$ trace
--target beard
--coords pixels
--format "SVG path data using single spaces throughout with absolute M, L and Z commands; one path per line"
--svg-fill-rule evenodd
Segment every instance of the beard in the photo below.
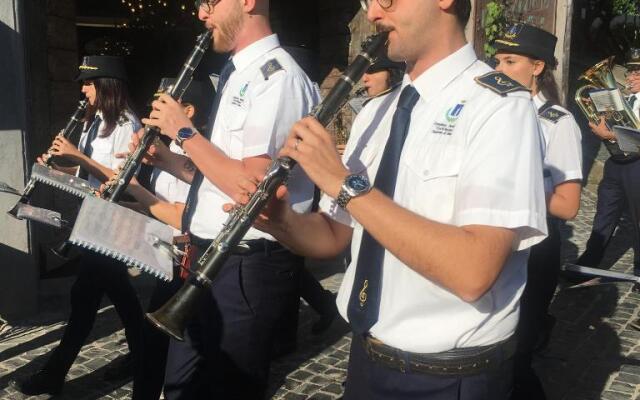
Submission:
M 214 51 L 220 53 L 225 53 L 233 50 L 237 36 L 243 25 L 243 17 L 242 8 L 239 2 L 235 1 L 228 15 L 221 21 L 217 25 L 217 29 L 214 30 L 214 34 L 217 30 L 218 36 L 213 43 Z

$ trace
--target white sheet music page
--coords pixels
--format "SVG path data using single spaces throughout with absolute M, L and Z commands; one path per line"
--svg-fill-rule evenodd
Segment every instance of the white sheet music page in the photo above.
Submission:
M 85 197 L 71 235 L 69 241 L 79 246 L 119 260 L 126 264 L 135 266 L 163 280 L 170 281 L 173 277 L 173 262 L 170 248 L 173 238 L 173 229 L 169 226 L 132 210 L 96 197 Z
M 614 136 L 615 135 L 619 146 L 622 151 L 626 153 L 640 153 L 640 130 L 635 129 L 623 126 L 617 126 L 617 125 L 613 127 Z
M 590 92 L 589 95 L 594 104 L 595 107 L 598 112 L 619 111 L 624 111 L 624 99 L 621 93 L 618 89 L 603 89 Z

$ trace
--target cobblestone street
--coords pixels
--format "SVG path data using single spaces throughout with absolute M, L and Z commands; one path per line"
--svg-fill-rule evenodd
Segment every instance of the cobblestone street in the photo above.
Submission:
M 575 288 L 563 287 L 552 304 L 552 312 L 557 319 L 548 347 L 536 361 L 537 370 L 541 372 L 550 400 L 635 400 L 640 399 L 640 331 L 631 325 L 640 317 L 640 293 L 633 292 L 631 283 L 617 282 Z M 303 303 L 301 309 L 297 351 L 273 362 L 269 393 L 273 399 L 335 399 L 340 398 L 345 377 L 350 340 L 346 323 L 337 321 L 322 335 L 312 336 L 309 329 L 317 315 Z M 57 282 L 58 294 L 42 294 L 43 312 L 36 318 L 12 323 L 4 328 L 0 337 L 0 399 L 26 399 L 7 385 L 11 379 L 24 377 L 37 371 L 44 361 L 43 355 L 55 346 L 61 337 L 68 310 L 68 297 L 59 295 L 72 281 L 68 279 Z M 61 399 L 122 399 L 130 397 L 131 381 L 107 382 L 102 377 L 108 364 L 123 357 L 127 349 L 120 323 L 112 306 L 104 305 L 90 339 L 70 371 Z M 595 206 L 595 196 L 591 188 L 583 193 L 582 209 L 577 219 L 564 228 L 564 259 L 571 262 L 582 250 L 589 234 Z M 605 268 L 632 273 L 632 252 L 628 243 L 629 229 L 623 223 L 615 237 L 605 261 Z M 313 270 L 326 288 L 336 291 L 342 277 L 341 266 L 334 264 L 327 268 L 315 264 Z M 145 277 L 136 279 L 143 298 L 148 297 L 152 281 Z M 33 399 L 45 399 L 49 396 L 40 396 Z M 43 282 L 43 288 L 52 283 Z

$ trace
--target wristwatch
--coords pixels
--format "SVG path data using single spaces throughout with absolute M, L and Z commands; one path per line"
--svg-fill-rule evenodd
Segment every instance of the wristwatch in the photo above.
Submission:
M 367 193 L 371 190 L 370 182 L 366 176 L 357 174 L 351 174 L 346 177 L 341 188 L 336 200 L 338 205 L 339 206 L 344 209 L 352 198 L 360 196 Z
M 197 131 L 189 127 L 184 127 L 180 129 L 179 129 L 176 136 L 175 141 L 178 146 L 182 148 L 183 142 L 187 140 L 192 138 L 197 132 Z

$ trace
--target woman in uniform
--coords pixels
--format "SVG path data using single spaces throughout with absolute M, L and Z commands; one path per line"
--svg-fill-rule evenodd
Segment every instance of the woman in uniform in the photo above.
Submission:
M 534 104 L 538 111 L 542 137 L 544 168 L 543 172 L 546 198 L 549 237 L 531 249 L 527 274 L 527 283 L 520 303 L 520 318 L 517 331 L 518 347 L 515 358 L 515 384 L 512 399 L 524 400 L 528 399 L 543 400 L 545 396 L 540 382 L 531 366 L 532 357 L 535 351 L 544 347 L 554 321 L 547 311 L 555 290 L 561 263 L 560 253 L 561 243 L 559 228 L 562 223 L 575 217 L 579 209 L 582 173 L 581 136 L 580 130 L 571 113 L 560 105 L 557 85 L 553 76 L 553 71 L 557 64 L 554 54 L 557 37 L 543 30 L 526 24 L 515 24 L 499 39 L 495 41 L 496 53 L 496 69 L 530 90 Z
M 125 333 L 132 357 L 126 359 L 125 365 L 120 365 L 113 377 L 119 377 L 133 370 L 134 364 L 139 361 L 142 342 L 143 313 L 136 293 L 131 284 L 126 265 L 107 257 L 87 251 L 83 253 L 77 278 L 71 289 L 71 314 L 59 346 L 51 352 L 43 368 L 38 372 L 22 381 L 12 381 L 12 386 L 26 395 L 36 395 L 44 393 L 57 394 L 61 392 L 67 373 L 92 329 L 103 295 L 108 295 L 125 327 Z M 77 166 L 65 167 L 53 164 L 53 168 L 88 179 L 91 185 L 96 188 L 113 174 L 113 170 L 123 161 L 115 157 L 117 153 L 126 152 L 133 133 L 140 127 L 140 122 L 131 110 L 126 83 L 126 73 L 122 58 L 109 56 L 85 56 L 77 80 L 82 82 L 82 91 L 89 103 L 78 148 L 62 136 L 56 138 L 49 152 L 52 156 L 61 157 Z M 41 156 L 37 161 L 42 162 Z

